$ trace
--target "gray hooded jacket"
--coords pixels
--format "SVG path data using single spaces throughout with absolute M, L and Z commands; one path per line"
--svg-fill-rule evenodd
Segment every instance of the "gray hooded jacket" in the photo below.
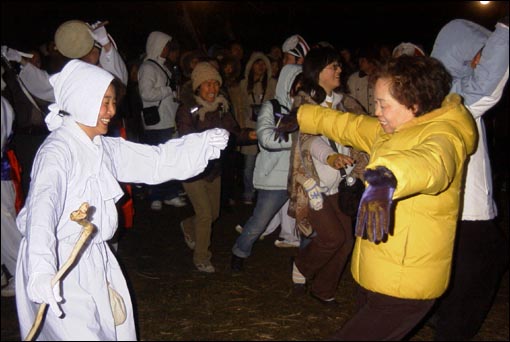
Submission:
M 273 106 L 270 101 L 266 101 L 262 106 L 257 121 L 257 134 L 260 151 L 257 156 L 253 180 L 255 189 L 274 190 L 286 190 L 289 170 L 292 141 L 289 135 L 289 142 L 281 141 L 274 141 L 275 135 L 274 129 L 276 126 L 273 110 Z M 285 115 L 292 106 L 292 101 L 290 95 L 291 87 L 295 79 L 302 71 L 301 65 L 285 65 L 281 71 L 276 87 L 276 99 L 280 104 L 281 110 Z
M 436 38 L 431 56 L 440 60 L 451 74 L 453 78 L 452 92 L 461 95 L 464 99 L 464 103 L 475 119 L 478 128 L 479 138 L 477 150 L 469 159 L 463 205 L 462 220 L 488 220 L 493 218 L 498 214 L 492 195 L 492 176 L 487 147 L 485 128 L 482 118 L 484 114 L 500 100 L 505 85 L 509 75 L 509 27 L 498 22 L 494 33 L 479 25 L 467 20 L 457 19 L 450 22 L 443 27 Z M 481 58 L 477 66 L 473 69 L 470 65 L 473 58 L 483 47 Z

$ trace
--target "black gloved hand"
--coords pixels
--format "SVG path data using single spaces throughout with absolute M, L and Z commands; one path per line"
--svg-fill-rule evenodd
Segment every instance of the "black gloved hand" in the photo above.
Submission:
M 364 174 L 365 179 L 368 183 L 368 186 L 364 192 L 360 201 L 355 232 L 355 236 L 365 238 L 372 242 L 378 242 L 382 240 L 384 236 L 389 233 L 389 227 L 391 220 L 392 197 L 396 187 L 397 182 L 392 172 L 385 167 L 378 166 L 375 170 L 367 169 Z
M 274 114 L 279 117 L 280 117 L 278 121 L 277 125 L 275 129 L 275 136 L 274 140 L 284 141 L 287 142 L 289 134 L 298 130 L 300 125 L 298 125 L 296 112 L 291 112 L 288 114 Z

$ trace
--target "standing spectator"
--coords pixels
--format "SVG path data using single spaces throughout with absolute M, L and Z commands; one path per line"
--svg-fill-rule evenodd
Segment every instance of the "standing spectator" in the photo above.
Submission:
M 310 48 L 304 38 L 297 34 L 291 36 L 285 40 L 282 46 L 283 58 L 282 65 L 293 64 L 298 64 L 303 65 L 304 59 Z
M 435 58 L 402 56 L 391 60 L 376 76 L 375 90 L 376 106 L 376 117 L 343 113 L 318 106 L 302 105 L 297 114 L 301 131 L 311 134 L 323 134 L 334 140 L 366 151 L 371 157 L 364 176 L 368 186 L 361 201 L 356 230 L 356 240 L 351 262 L 351 270 L 358 287 L 356 312 L 332 338 L 336 340 L 399 340 L 404 338 L 424 317 L 448 286 L 464 169 L 468 156 L 475 151 L 477 134 L 474 121 L 457 94 L 449 94 L 452 78 L 443 65 Z
M 253 245 L 267 226 L 270 220 L 286 202 L 288 198 L 287 187 L 291 141 L 276 141 L 274 130 L 277 125 L 278 119 L 276 115 L 278 110 L 287 115 L 292 105 L 292 99 L 300 85 L 301 66 L 295 65 L 287 65 L 282 70 L 276 89 L 276 100 L 280 109 L 273 105 L 273 100 L 265 102 L 261 109 L 257 122 L 257 134 L 260 148 L 260 152 L 257 157 L 254 172 L 254 185 L 257 190 L 257 202 L 251 216 L 240 231 L 241 235 L 237 239 L 232 249 L 231 269 L 235 272 L 242 271 L 244 260 L 251 255 Z
M 354 73 L 348 78 L 347 87 L 350 95 L 360 102 L 363 107 L 365 112 L 371 115 L 374 115 L 375 111 L 374 88 L 373 75 L 379 64 L 376 53 L 373 48 L 367 47 L 359 50 L 357 59 L 358 63 L 359 71 Z
M 497 214 L 497 209 L 493 198 L 492 175 L 483 115 L 500 100 L 508 79 L 509 61 L 509 30 L 508 16 L 496 25 L 496 29 L 492 32 L 473 22 L 460 19 L 454 20 L 445 25 L 438 34 L 431 55 L 442 62 L 453 77 L 452 93 L 457 93 L 463 97 L 464 103 L 474 117 L 478 130 L 479 137 L 476 151 L 469 160 L 464 191 L 461 219 L 458 224 L 450 287 L 444 296 L 439 301 L 437 309 L 436 332 L 435 339 L 439 341 L 468 340 L 476 335 L 490 309 L 502 276 L 508 265 L 508 239 L 494 221 Z
M 55 91 L 56 102 L 50 106 L 51 111 L 45 119 L 51 133 L 40 148 L 35 159 L 29 196 L 17 219 L 17 226 L 23 237 L 21 242 L 16 271 L 16 301 L 22 336 L 26 336 L 35 319 L 38 303 L 50 304 L 38 340 L 136 340 L 134 316 L 130 293 L 122 271 L 107 242 L 115 233 L 118 221 L 115 203 L 123 194 L 118 182 L 157 183 L 173 178 L 186 179 L 203 171 L 209 159 L 218 158 L 228 139 L 228 131 L 216 130 L 191 135 L 156 146 L 150 146 L 129 142 L 121 138 L 104 137 L 111 119 L 116 114 L 116 92 L 112 75 L 98 67 L 74 59 L 65 65 L 63 70 L 49 79 Z M 65 276 L 52 287 L 52 281 L 58 269 L 68 259 L 81 231 L 69 217 L 85 201 L 96 210 L 89 220 L 98 229 L 82 252 L 78 261 Z M 112 294 L 122 303 L 123 310 L 115 311 L 110 301 Z
M 219 215 L 220 209 L 221 174 L 223 154 L 221 159 L 210 161 L 204 172 L 193 178 L 183 183 L 185 189 L 193 206 L 194 214 L 181 222 L 181 227 L 187 246 L 194 251 L 193 261 L 199 272 L 214 273 L 215 269 L 211 262 L 212 254 L 209 249 L 211 240 L 212 225 Z M 201 132 L 214 128 L 223 128 L 236 135 L 230 138 L 240 140 L 247 139 L 248 131 L 242 131 L 246 134 L 241 137 L 241 131 L 230 110 L 230 105 L 223 95 L 219 94 L 222 81 L 218 70 L 208 62 L 202 62 L 197 64 L 191 75 L 192 85 L 194 91 L 193 102 L 180 104 L 177 116 L 178 133 L 183 136 L 192 133 Z
M 274 242 L 275 246 L 281 248 L 287 248 L 298 247 L 300 244 L 300 238 L 295 228 L 295 219 L 288 215 L 289 202 L 288 200 L 280 210 L 269 223 L 266 230 L 262 235 L 262 237 L 269 234 L 280 226 L 280 232 L 278 238 Z M 293 35 L 283 43 L 282 50 L 286 50 L 283 65 L 290 64 L 295 64 L 302 65 L 310 49 L 306 41 L 300 35 Z
M 146 56 L 138 72 L 138 84 L 140 95 L 144 108 L 153 106 L 157 107 L 159 114 L 159 122 L 152 124 L 148 124 L 144 121 L 142 112 L 142 120 L 144 127 L 144 131 L 141 142 L 151 145 L 158 145 L 172 139 L 176 132 L 175 121 L 176 112 L 179 105 L 177 95 L 177 88 L 172 88 L 172 74 L 165 65 L 165 63 L 170 53 L 172 37 L 165 33 L 157 31 L 153 31 L 148 35 L 146 46 Z M 162 203 L 176 207 L 182 207 L 187 204 L 185 200 L 179 196 L 179 190 L 180 184 L 176 181 L 172 181 L 162 184 L 149 186 L 149 191 L 148 198 L 151 203 L 151 209 L 157 211 L 162 209 Z
M 261 52 L 253 52 L 249 59 L 244 72 L 245 78 L 241 81 L 240 85 L 243 102 L 243 122 L 238 123 L 244 128 L 256 129 L 257 116 L 263 102 L 275 97 L 276 80 L 271 75 L 271 65 L 269 59 Z M 255 141 L 252 145 L 241 146 L 241 153 L 244 158 L 243 181 L 243 192 L 242 199 L 244 204 L 252 205 L 255 195 L 255 190 L 253 184 L 253 174 L 258 147 Z
M 179 95 L 179 101 L 182 103 L 189 103 L 192 99 L 193 94 L 192 87 L 191 74 L 196 65 L 206 56 L 201 50 L 191 50 L 193 51 L 188 51 L 182 54 L 180 64 L 181 64 L 182 76 L 183 77 L 182 84 Z M 185 98 L 185 96 L 192 96 L 189 98 Z

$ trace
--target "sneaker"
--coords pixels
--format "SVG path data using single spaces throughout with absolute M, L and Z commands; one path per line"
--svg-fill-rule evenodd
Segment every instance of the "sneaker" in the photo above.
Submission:
M 206 263 L 201 263 L 195 264 L 196 267 L 198 271 L 208 273 L 214 273 L 215 271 L 215 269 L 213 265 L 209 262 L 204 262 Z
M 300 242 L 298 241 L 291 242 L 284 240 L 278 240 L 278 239 L 274 241 L 274 245 L 277 247 L 282 248 L 289 248 L 298 247 L 300 246 Z
M 244 258 L 239 257 L 234 254 L 232 254 L 231 263 L 231 268 L 232 272 L 241 272 L 243 269 Z
M 1 288 L 1 297 L 11 297 L 15 296 L 15 279 L 16 278 L 12 277 L 8 280 L 8 284 L 5 286 Z
M 192 237 L 187 233 L 186 232 L 184 226 L 183 221 L 180 222 L 180 227 L 183 234 L 186 245 L 192 250 L 196 249 L 195 248 L 195 241 L 193 241 Z
M 240 234 L 242 234 L 243 230 L 243 228 L 240 224 L 236 225 L 235 230 Z M 259 237 L 259 240 L 264 240 L 265 235 L 261 234 Z
M 162 202 L 160 200 L 156 200 L 151 202 L 151 209 L 155 211 L 160 211 L 162 208 Z
M 170 205 L 176 207 L 183 207 L 187 205 L 187 202 L 182 198 L 178 196 L 171 199 L 168 199 L 163 201 L 165 205 Z

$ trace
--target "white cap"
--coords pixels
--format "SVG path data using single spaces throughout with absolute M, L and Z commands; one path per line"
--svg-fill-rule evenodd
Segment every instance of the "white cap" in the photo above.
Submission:
M 296 57 L 305 57 L 309 51 L 311 49 L 310 48 L 306 42 L 301 36 L 296 34 L 286 39 L 282 46 L 282 49 L 283 53 L 288 53 Z

